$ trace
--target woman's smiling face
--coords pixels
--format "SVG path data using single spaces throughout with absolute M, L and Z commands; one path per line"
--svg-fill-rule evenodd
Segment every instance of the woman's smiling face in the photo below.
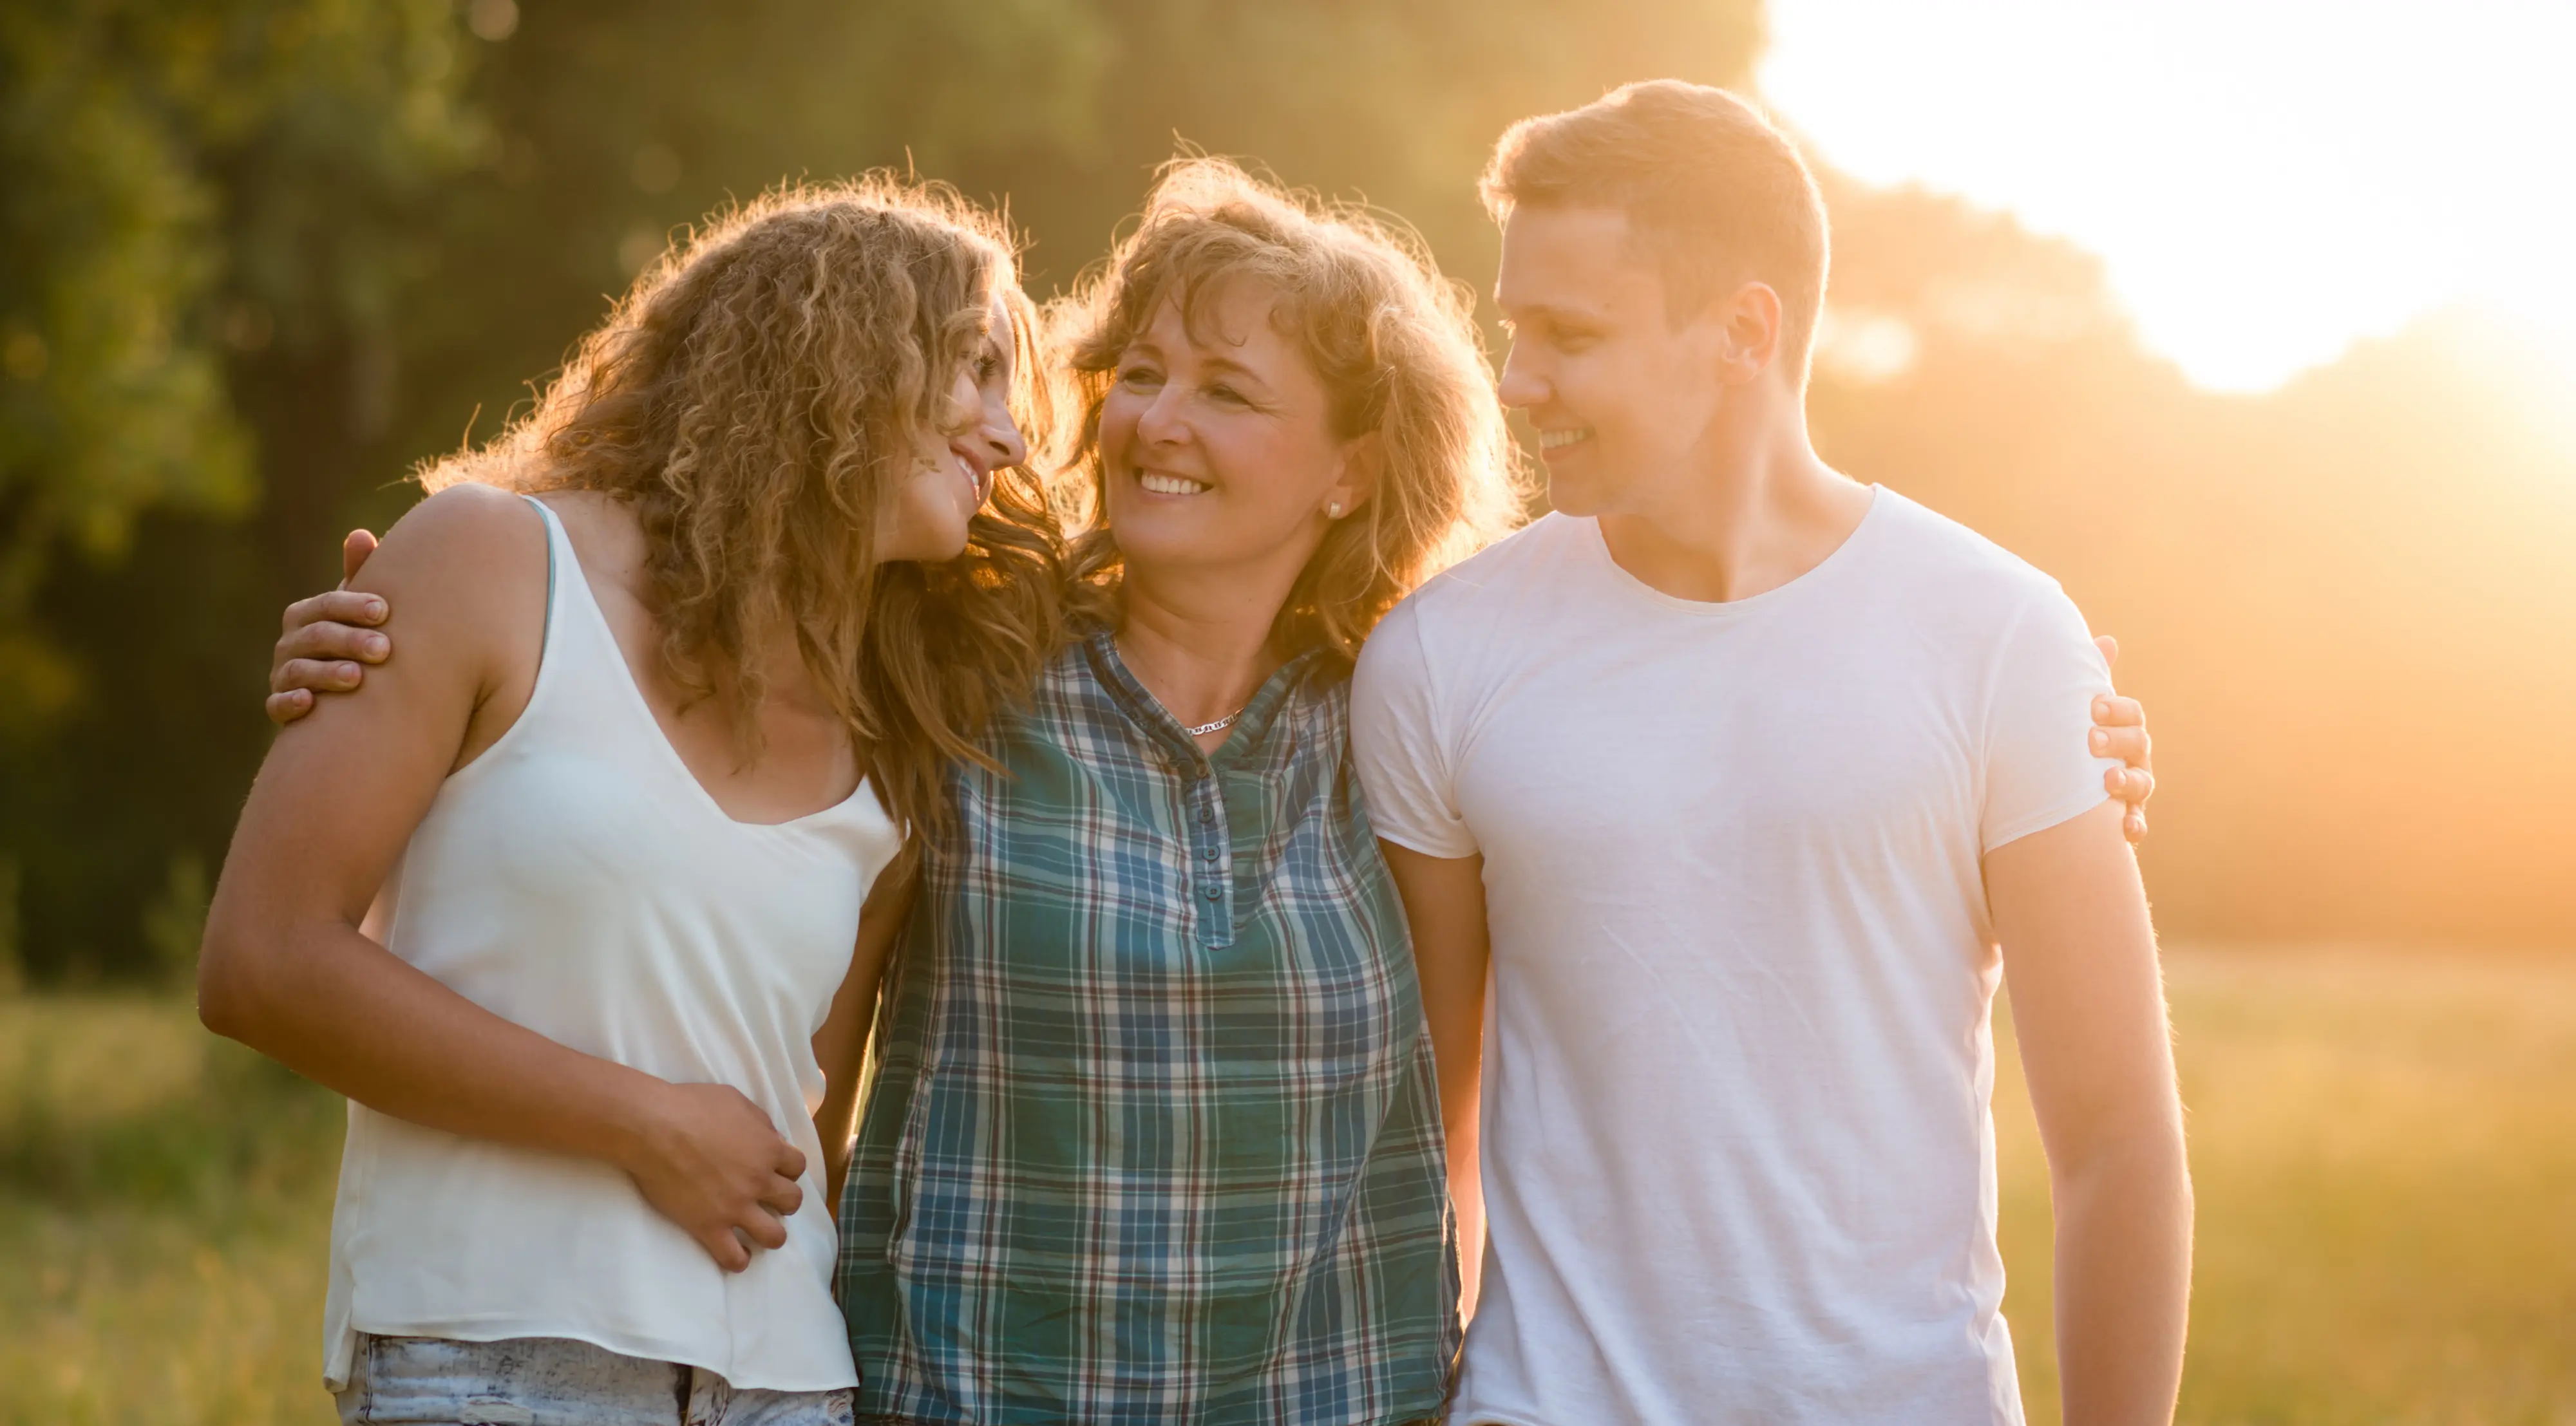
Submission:
M 1360 455 L 1367 438 L 1345 439 L 1333 431 L 1330 393 L 1310 361 L 1273 322 L 1274 295 L 1256 282 L 1238 281 L 1204 294 L 1197 323 L 1187 321 L 1178 300 L 1165 300 L 1152 321 L 1122 353 L 1100 414 L 1099 455 L 1107 520 L 1131 572 L 1250 564 L 1300 569 L 1321 542 L 1334 514 L 1349 515 L 1366 495 Z
M 880 515 L 876 543 L 880 560 L 939 562 L 955 558 L 966 549 L 970 520 L 992 492 L 995 471 L 1025 462 L 1028 449 L 1009 408 L 1016 356 L 1011 313 L 998 296 L 992 303 L 989 333 L 952 375 L 942 398 L 942 427 L 920 434 L 912 468 L 889 494 Z

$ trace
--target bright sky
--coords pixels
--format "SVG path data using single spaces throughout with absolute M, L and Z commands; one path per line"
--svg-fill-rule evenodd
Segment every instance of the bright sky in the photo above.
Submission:
M 2576 353 L 2576 0 L 1770 0 L 1772 43 L 1760 75 L 1765 96 L 1829 163 L 1872 183 L 1915 182 L 2013 212 L 2031 229 L 2068 236 L 2101 256 L 2146 341 L 2206 386 L 2258 390 L 2450 301 L 2482 300 L 2537 324 L 2564 356 Z

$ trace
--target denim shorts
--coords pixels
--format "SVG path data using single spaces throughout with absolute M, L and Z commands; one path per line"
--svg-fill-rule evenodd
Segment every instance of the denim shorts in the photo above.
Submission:
M 436 1338 L 361 1335 L 347 1386 L 337 1397 L 342 1422 L 362 1426 L 852 1426 L 852 1391 L 790 1392 L 735 1388 L 705 1369 L 620 1355 L 584 1342 L 544 1337 L 475 1342 Z

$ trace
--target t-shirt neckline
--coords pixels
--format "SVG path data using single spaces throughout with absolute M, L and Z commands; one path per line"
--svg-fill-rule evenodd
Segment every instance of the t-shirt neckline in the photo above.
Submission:
M 1856 562 L 1855 552 L 1893 502 L 1893 493 L 1877 482 L 1870 483 L 1871 502 L 1862 518 L 1840 544 L 1814 566 L 1778 586 L 1738 600 L 1706 601 L 1687 599 L 1658 590 L 1621 566 L 1608 548 L 1598 517 L 1582 517 L 1585 550 L 1613 583 L 1658 606 L 1700 619 L 1742 619 L 1785 604 L 1805 591 L 1830 583 L 1840 569 Z

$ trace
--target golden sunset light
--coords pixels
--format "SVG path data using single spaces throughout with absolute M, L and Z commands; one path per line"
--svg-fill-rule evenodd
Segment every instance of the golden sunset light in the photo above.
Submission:
M 2149 6 L 2102 0 L 1775 0 L 1761 89 L 1826 161 L 1871 184 L 1919 184 L 2011 212 L 2037 232 L 2062 235 L 2101 256 L 2144 341 L 2208 388 L 2257 391 L 2443 307 L 2472 303 L 2526 324 L 2576 374 L 2576 176 L 2576 7 L 2559 0 L 2186 0 Z

